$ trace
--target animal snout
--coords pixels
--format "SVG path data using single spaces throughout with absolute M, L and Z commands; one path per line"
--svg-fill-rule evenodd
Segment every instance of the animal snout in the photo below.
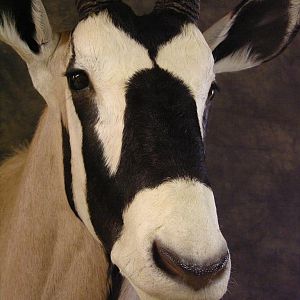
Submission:
M 188 260 L 182 257 L 173 251 L 164 247 L 160 242 L 156 241 L 153 244 L 153 256 L 155 263 L 159 268 L 170 276 L 179 281 L 185 284 L 196 291 L 200 290 L 207 286 L 212 282 L 222 276 L 223 273 L 226 269 L 229 259 L 229 254 L 228 249 L 222 253 L 220 253 L 219 258 L 215 259 L 210 259 L 203 263 L 199 263 L 195 261 Z

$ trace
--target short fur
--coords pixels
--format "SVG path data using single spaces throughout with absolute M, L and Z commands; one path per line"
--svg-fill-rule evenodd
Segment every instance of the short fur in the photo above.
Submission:
M 10 159 L 1 167 L 0 180 L 0 247 L 0 299 L 105 299 L 107 294 L 107 262 L 105 254 L 98 243 L 93 238 L 80 221 L 76 221 L 69 208 L 63 183 L 61 127 L 55 115 L 47 109 L 43 115 L 31 146 Z
M 0 169 L 0 299 L 113 299 L 139 296 L 143 299 L 220 299 L 225 293 L 230 273 L 230 261 L 220 277 L 198 292 L 174 280 L 153 261 L 152 246 L 156 238 L 187 260 L 206 264 L 228 250 L 219 228 L 213 194 L 209 187 L 205 169 L 202 136 L 205 129 L 201 124 L 206 107 L 208 91 L 214 79 L 212 53 L 194 21 L 198 13 L 185 0 L 171 1 L 160 1 L 154 13 L 139 18 L 125 5 L 116 1 L 107 1 L 100 5 L 96 0 L 82 14 L 82 20 L 73 33 L 53 34 L 41 0 L 33 0 L 30 7 L 25 5 L 21 19 L 16 1 L 5 1 L 0 13 L 0 38 L 14 48 L 26 62 L 35 87 L 46 100 L 48 107 L 44 112 L 31 146 L 6 162 Z M 257 65 L 274 57 L 288 45 L 298 29 L 299 22 L 300 0 L 278 1 L 274 7 L 267 1 L 245 1 L 205 34 L 216 59 L 215 72 L 239 70 Z M 62 74 L 70 74 L 75 68 L 85 72 L 90 80 L 89 88 L 79 92 L 73 92 Z M 262 43 L 272 28 L 269 24 L 278 25 L 278 36 L 267 43 Z M 255 35 L 256 30 L 248 19 L 258 19 L 259 35 Z M 23 22 L 29 26 L 20 27 Z

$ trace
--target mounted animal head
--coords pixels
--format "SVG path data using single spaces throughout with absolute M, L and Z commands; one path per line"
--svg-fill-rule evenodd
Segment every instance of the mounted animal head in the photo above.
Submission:
M 73 211 L 105 249 L 112 266 L 109 277 L 112 281 L 112 292 L 115 297 L 118 293 L 117 282 L 118 270 L 132 285 L 142 299 L 220 299 L 226 291 L 230 273 L 230 258 L 226 242 L 219 229 L 214 198 L 207 175 L 203 139 L 205 135 L 208 110 L 216 88 L 214 75 L 221 72 L 237 71 L 258 65 L 275 57 L 286 47 L 295 35 L 299 22 L 300 1 L 292 0 L 246 0 L 202 35 L 197 25 L 200 12 L 200 1 L 174 0 L 158 0 L 152 13 L 144 16 L 136 16 L 128 6 L 120 1 L 77 0 L 80 21 L 72 33 L 57 34 L 52 32 L 45 10 L 40 0 L 24 1 L 20 4 L 15 1 L 1 0 L 0 35 L 2 40 L 13 47 L 26 62 L 35 87 L 45 99 L 51 112 L 57 114 L 59 123 L 62 119 L 66 194 Z

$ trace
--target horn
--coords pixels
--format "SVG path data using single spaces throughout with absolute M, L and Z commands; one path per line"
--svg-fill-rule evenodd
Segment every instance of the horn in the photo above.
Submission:
M 77 10 L 79 14 L 80 20 L 85 18 L 89 16 L 89 15 L 93 13 L 97 13 L 107 8 L 112 4 L 118 2 L 120 2 L 120 0 L 76 0 L 76 4 Z
M 192 22 L 197 23 L 199 19 L 200 9 L 200 0 L 158 0 L 156 3 L 155 7 L 155 11 L 160 11 L 171 10 L 181 14 L 185 16 L 191 20 Z

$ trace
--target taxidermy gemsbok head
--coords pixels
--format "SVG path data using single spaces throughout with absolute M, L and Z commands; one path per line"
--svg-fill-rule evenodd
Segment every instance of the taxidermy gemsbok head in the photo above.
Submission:
M 215 204 L 206 169 L 204 140 L 209 109 L 216 89 L 215 78 L 217 73 L 243 70 L 270 60 L 280 53 L 290 43 L 298 28 L 300 4 L 299 0 L 246 0 L 202 35 L 198 25 L 200 10 L 200 0 L 158 0 L 153 11 L 145 16 L 138 16 L 122 1 L 77 0 L 80 21 L 71 33 L 56 34 L 52 32 L 45 10 L 40 0 L 26 1 L 13 7 L 16 1 L 0 0 L 0 38 L 14 48 L 27 64 L 34 86 L 47 102 L 49 112 L 62 124 L 65 188 L 68 201 L 73 212 L 105 249 L 111 267 L 107 279 L 111 284 L 111 297 L 117 298 L 124 282 L 131 286 L 141 299 L 220 299 L 225 294 L 230 275 L 231 262 L 227 244 L 219 228 Z

